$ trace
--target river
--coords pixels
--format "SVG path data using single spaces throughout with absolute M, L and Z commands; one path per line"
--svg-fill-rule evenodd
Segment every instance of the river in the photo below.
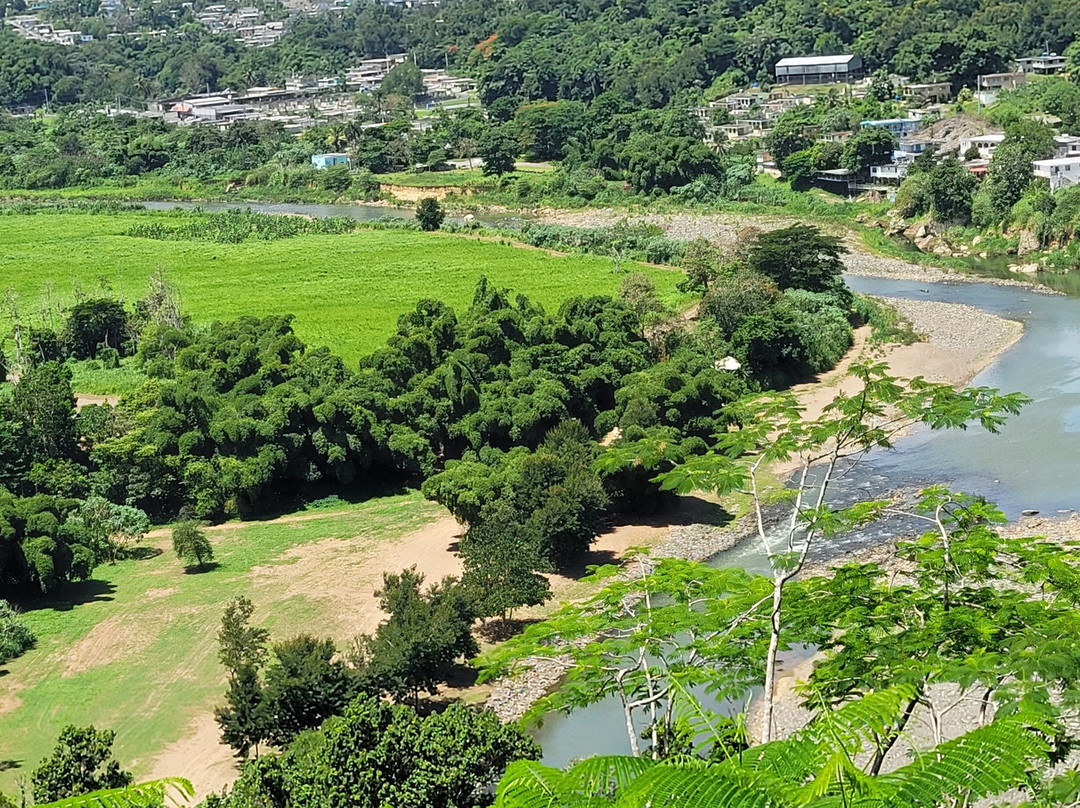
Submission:
M 897 442 L 894 450 L 872 453 L 835 491 L 840 502 L 864 492 L 867 498 L 896 488 L 942 483 L 959 490 L 982 494 L 1000 505 L 1010 518 L 1018 517 L 1023 509 L 1035 509 L 1047 515 L 1080 506 L 1080 345 L 1080 297 L 1044 295 L 1022 288 L 972 282 L 930 283 L 848 275 L 847 282 L 856 291 L 877 295 L 969 304 L 1024 324 L 1023 336 L 971 382 L 1008 391 L 1022 391 L 1034 399 L 995 436 L 980 429 L 937 431 L 919 427 Z M 557 767 L 584 756 L 628 753 L 620 704 L 612 699 L 568 715 L 552 714 L 534 734 L 545 751 L 544 762 Z M 765 572 L 768 566 L 761 546 L 751 540 L 715 558 L 711 563 Z M 890 528 L 880 527 L 866 534 L 844 537 L 823 549 L 826 557 L 850 550 L 881 537 Z

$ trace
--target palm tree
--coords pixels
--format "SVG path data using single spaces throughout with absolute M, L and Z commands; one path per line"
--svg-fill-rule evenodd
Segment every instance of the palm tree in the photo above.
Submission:
M 185 805 L 194 795 L 194 789 L 190 781 L 183 778 L 164 778 L 139 784 L 134 784 L 121 788 L 101 790 L 49 803 L 39 804 L 35 808 L 140 808 L 144 806 L 163 806 L 167 798 L 174 805 Z
M 328 148 L 335 152 L 341 151 L 348 142 L 345 127 L 340 124 L 335 124 L 328 127 L 326 138 L 326 144 Z

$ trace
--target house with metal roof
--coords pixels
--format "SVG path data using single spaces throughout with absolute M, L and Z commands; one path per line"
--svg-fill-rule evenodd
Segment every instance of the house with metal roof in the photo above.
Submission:
M 777 83 L 796 84 L 815 84 L 848 83 L 862 79 L 865 73 L 861 57 L 854 54 L 846 55 L 790 57 L 783 58 L 776 63 L 774 73 Z

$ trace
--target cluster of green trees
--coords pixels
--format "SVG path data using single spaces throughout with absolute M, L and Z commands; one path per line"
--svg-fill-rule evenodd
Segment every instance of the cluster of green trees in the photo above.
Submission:
M 484 677 L 504 675 L 537 656 L 559 657 L 567 667 L 567 681 L 533 710 L 576 709 L 615 695 L 624 709 L 630 756 L 584 760 L 565 772 L 536 764 L 540 749 L 517 727 L 499 725 L 493 714 L 456 705 L 425 716 L 401 701 L 430 686 L 422 677 L 475 651 L 465 584 L 449 579 L 425 591 L 415 571 L 385 576 L 380 598 L 389 618 L 346 664 L 330 642 L 305 636 L 269 645 L 268 633 L 252 624 L 253 605 L 240 598 L 226 609 L 218 639 L 230 686 L 217 717 L 226 737 L 242 756 L 264 742 L 276 750 L 244 763 L 238 783 L 208 804 L 236 808 L 300 805 L 416 806 L 743 805 L 947 806 L 1018 791 L 1034 805 L 1075 803 L 1076 773 L 1057 770 L 1077 740 L 1069 721 L 1080 664 L 1075 645 L 1080 598 L 1074 549 L 1044 538 L 1003 538 L 996 529 L 1005 516 L 982 498 L 931 486 L 911 506 L 886 498 L 833 507 L 827 494 L 846 466 L 918 422 L 935 429 L 979 426 L 994 433 L 1027 402 L 1020 394 L 893 379 L 879 363 L 852 367 L 861 389 L 838 396 L 820 417 L 807 421 L 790 393 L 745 397 L 728 407 L 710 452 L 672 464 L 658 479 L 666 490 L 750 491 L 759 514 L 764 501 L 761 476 L 771 463 L 794 461 L 799 469 L 786 514 L 758 519 L 758 531 L 774 567 L 771 577 L 666 559 L 633 577 L 601 569 L 612 581 L 585 603 L 571 604 L 485 656 Z M 66 728 L 55 753 L 34 772 L 35 799 L 41 802 L 105 788 L 111 804 L 130 804 L 158 783 L 135 789 L 110 753 L 112 733 Z M 900 512 L 926 525 L 926 532 L 897 542 L 894 564 L 848 562 L 823 575 L 808 572 L 808 563 L 825 538 Z M 777 739 L 773 719 L 780 652 L 796 645 L 820 649 L 801 701 L 811 716 L 805 729 Z M 758 736 L 748 735 L 743 718 L 715 712 L 698 694 L 744 706 L 753 687 L 761 687 Z M 667 441 L 647 436 L 610 449 L 620 465 L 640 466 L 667 450 Z M 932 736 L 911 762 L 904 753 L 912 723 L 925 717 Z M 578 430 L 564 426 L 541 449 L 550 468 Z M 967 730 L 950 730 L 943 718 L 964 701 L 976 705 Z M 504 495 L 478 484 L 482 497 Z M 500 485 L 524 468 L 505 470 Z
M 957 85 L 973 86 L 976 74 L 1005 71 L 1009 58 L 1050 48 L 1062 53 L 1080 25 L 1075 8 L 1067 0 L 1027 1 L 1016 7 L 985 0 L 961 8 L 943 7 L 927 12 L 911 1 L 886 10 L 871 6 L 838 9 L 811 17 L 789 0 L 749 0 L 733 7 L 697 7 L 666 0 L 627 6 L 602 0 L 560 0 L 517 8 L 466 0 L 453 0 L 434 7 L 405 8 L 373 2 L 359 3 L 341 11 L 296 19 L 285 37 L 270 49 L 248 48 L 195 24 L 189 10 L 153 5 L 134 15 L 135 24 L 170 31 L 164 38 L 117 38 L 87 43 L 75 50 L 21 39 L 4 30 L 4 58 L 0 65 L 0 104 L 42 104 L 46 90 L 59 102 L 114 100 L 117 92 L 138 97 L 230 87 L 275 86 L 294 74 L 338 75 L 361 58 L 410 50 L 422 67 L 452 66 L 477 76 L 485 103 L 510 95 L 524 101 L 565 99 L 590 101 L 609 91 L 642 107 L 662 107 L 684 89 L 768 81 L 774 63 L 782 56 L 856 51 L 873 70 L 882 67 L 920 79 L 954 76 Z M 68 8 L 68 24 L 105 36 L 102 22 Z M 1019 18 L 1024 25 L 1004 24 Z
M 219 657 L 229 674 L 225 705 L 216 710 L 224 741 L 235 749 L 240 760 L 257 759 L 244 764 L 240 779 L 228 793 L 210 798 L 210 806 L 288 805 L 303 804 L 338 805 L 343 800 L 355 805 L 481 805 L 490 802 L 490 789 L 510 761 L 537 758 L 540 750 L 519 728 L 500 725 L 493 714 L 458 705 L 426 715 L 418 713 L 420 690 L 433 694 L 459 659 L 473 657 L 479 651 L 470 629 L 476 615 L 462 585 L 452 577 L 423 590 L 423 576 L 412 569 L 386 574 L 378 598 L 388 617 L 372 636 L 361 637 L 352 651 L 340 655 L 332 641 L 304 635 L 271 644 L 267 631 L 252 624 L 253 603 L 240 597 L 226 607 L 219 636 Z M 279 751 L 260 758 L 260 745 Z M 394 696 L 396 707 L 381 700 L 382 695 Z
M 160 277 L 130 313 L 114 300 L 85 300 L 69 311 L 61 331 L 32 328 L 18 359 L 26 368 L 9 406 L 24 440 L 12 433 L 3 454 L 10 491 L 80 497 L 92 492 L 160 516 L 173 516 L 186 504 L 201 518 L 250 512 L 289 489 L 355 484 L 369 475 L 390 473 L 391 478 L 427 477 L 445 462 L 475 451 L 539 446 L 552 428 L 569 419 L 578 420 L 591 440 L 618 426 L 675 429 L 674 437 L 706 437 L 716 428 L 715 410 L 754 384 L 776 385 L 831 365 L 849 342 L 851 297 L 841 281 L 838 241 L 805 227 L 751 237 L 745 257 L 726 263 L 718 253 L 704 249 L 693 272 L 710 277 L 722 271 L 736 282 L 708 287 L 703 328 L 649 331 L 659 305 L 646 280 L 630 276 L 619 298 L 570 299 L 554 314 L 481 280 L 463 317 L 441 303 L 427 299 L 400 320 L 397 333 L 353 371 L 324 349 L 308 349 L 293 334 L 288 317 L 244 318 L 198 331 L 180 314 L 174 291 Z M 76 417 L 59 344 L 79 358 L 111 349 L 131 355 L 152 381 L 117 408 L 87 407 Z M 747 367 L 743 375 L 712 368 L 711 362 L 733 352 Z

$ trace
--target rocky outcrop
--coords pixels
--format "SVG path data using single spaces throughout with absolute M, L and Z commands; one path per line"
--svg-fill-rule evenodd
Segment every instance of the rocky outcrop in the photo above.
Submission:
M 1023 230 L 1020 234 L 1019 243 L 1017 249 L 1017 255 L 1021 257 L 1039 251 L 1041 247 L 1039 240 L 1034 232 L 1030 230 Z

